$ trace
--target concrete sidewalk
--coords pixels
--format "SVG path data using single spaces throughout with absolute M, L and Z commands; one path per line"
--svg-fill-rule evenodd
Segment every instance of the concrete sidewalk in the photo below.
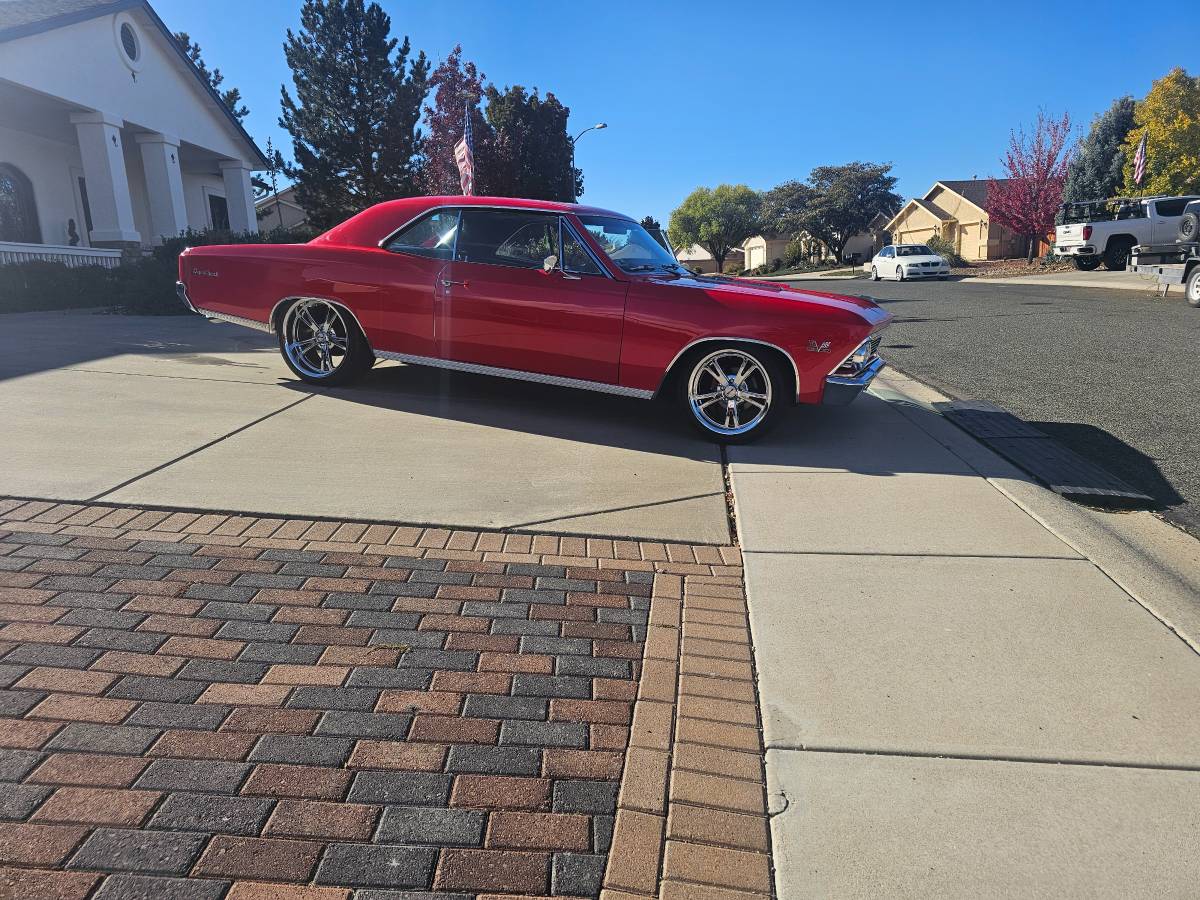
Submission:
M 1193 846 L 1200 829 L 1200 657 L 1194 649 L 1194 593 L 1186 585 L 1175 596 L 1133 597 L 1070 536 L 1071 528 L 1053 528 L 1053 502 L 1029 480 L 914 399 L 922 386 L 894 374 L 849 408 L 798 415 L 767 442 L 729 450 L 762 712 L 778 897 L 1195 896 L 1200 870 Z

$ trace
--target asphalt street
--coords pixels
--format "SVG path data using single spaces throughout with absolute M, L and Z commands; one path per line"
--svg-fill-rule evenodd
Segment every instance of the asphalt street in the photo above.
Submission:
M 1040 285 L 990 285 L 981 281 L 910 283 L 818 280 L 789 282 L 799 287 L 870 297 L 896 315 L 881 352 L 891 365 L 958 399 L 989 400 L 1008 409 L 1156 499 L 1158 509 L 1169 519 L 1200 536 L 1200 397 L 1194 363 L 1200 331 L 1200 311 L 1187 306 L 1178 291 L 1164 301 L 1147 292 Z

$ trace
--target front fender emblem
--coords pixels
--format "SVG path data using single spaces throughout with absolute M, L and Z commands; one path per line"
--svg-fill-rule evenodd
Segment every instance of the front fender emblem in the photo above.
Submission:
M 829 341 L 818 342 L 810 339 L 807 343 L 807 349 L 809 352 L 826 353 L 830 351 L 831 346 L 831 342 Z

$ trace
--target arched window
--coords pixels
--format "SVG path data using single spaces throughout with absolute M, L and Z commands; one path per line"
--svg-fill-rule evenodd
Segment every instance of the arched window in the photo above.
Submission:
M 0 241 L 6 241 L 26 243 L 41 243 L 41 236 L 31 181 L 18 169 L 9 163 L 0 163 Z

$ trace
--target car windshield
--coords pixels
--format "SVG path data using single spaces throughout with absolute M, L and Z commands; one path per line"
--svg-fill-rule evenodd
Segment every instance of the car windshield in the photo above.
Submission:
M 579 219 L 587 230 L 614 263 L 625 272 L 640 272 L 660 270 L 683 272 L 683 268 L 669 251 L 640 225 L 634 221 L 611 217 L 592 215 L 580 215 Z
M 897 247 L 896 251 L 898 256 L 919 256 L 934 255 L 930 249 L 924 245 L 902 245 Z

